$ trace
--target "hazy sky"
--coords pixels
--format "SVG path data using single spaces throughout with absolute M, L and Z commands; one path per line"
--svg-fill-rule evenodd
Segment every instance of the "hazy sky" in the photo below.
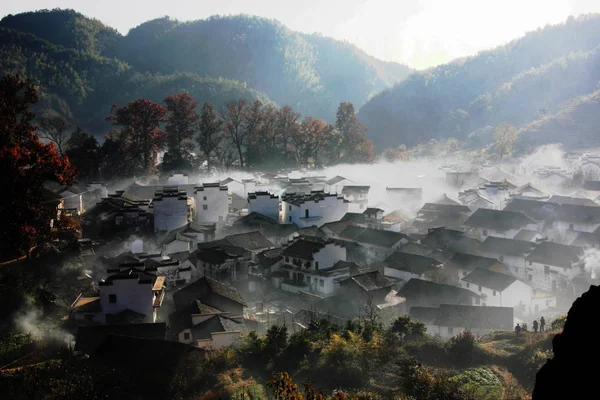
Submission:
M 563 21 L 570 15 L 591 12 L 600 12 L 600 0 L 216 0 L 171 0 L 167 1 L 149 0 L 105 0 L 101 1 L 83 0 L 1 0 L 0 15 L 46 8 L 72 8 L 86 15 L 96 18 L 126 34 L 129 29 L 145 21 L 166 15 L 183 20 L 201 19 L 216 14 L 226 15 L 244 13 L 277 19 L 292 29 L 310 33 L 315 32 L 354 43 L 372 55 L 382 59 L 401 62 L 416 68 L 423 68 L 442 63 L 455 58 L 473 54 L 480 50 L 500 45 L 544 25 Z

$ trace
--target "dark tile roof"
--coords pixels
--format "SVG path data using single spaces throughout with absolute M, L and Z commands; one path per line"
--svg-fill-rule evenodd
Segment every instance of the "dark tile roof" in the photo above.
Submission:
M 418 214 L 438 214 L 453 215 L 470 213 L 471 212 L 470 208 L 464 205 L 450 204 L 425 203 L 422 208 L 418 212 Z
M 265 191 L 258 191 L 254 192 L 249 192 L 248 195 L 248 200 L 254 200 L 258 198 L 256 197 L 264 197 L 262 196 L 268 197 L 272 199 L 279 199 L 279 196 L 269 193 L 271 192 Z
M 508 256 L 524 257 L 525 255 L 530 253 L 537 244 L 527 241 L 488 236 L 481 244 L 478 249 L 480 252 L 489 253 L 495 253 Z
M 478 268 L 489 269 L 494 266 L 502 263 L 492 258 L 483 257 L 475 255 L 463 253 L 456 253 L 452 258 L 449 264 L 449 266 L 464 270 L 472 271 Z
M 476 285 L 498 291 L 503 291 L 518 280 L 513 276 L 508 275 L 481 268 L 477 268 L 461 279 L 464 281 Z
M 483 329 L 513 331 L 513 323 L 514 311 L 512 307 L 474 306 L 447 304 L 440 304 L 438 312 L 438 316 L 436 320 L 436 325 L 441 326 L 457 327 L 469 329 Z
M 329 229 L 336 234 L 339 235 L 345 228 L 353 223 L 351 220 L 340 220 L 342 221 L 337 221 L 324 224 L 320 227 L 322 231 L 325 227 Z
M 83 352 L 87 354 L 92 354 L 106 339 L 110 334 L 115 335 L 162 340 L 166 339 L 166 323 L 141 323 L 139 324 L 122 324 L 106 325 L 80 326 L 77 331 L 75 347 L 74 350 Z
M 583 250 L 581 247 L 565 245 L 552 242 L 542 242 L 535 248 L 533 252 L 526 257 L 527 261 L 532 262 L 565 268 L 571 268 L 572 263 L 576 263 L 583 254 Z
M 283 256 L 301 258 L 307 260 L 313 260 L 313 255 L 325 247 L 326 243 L 323 241 L 315 241 L 303 239 L 301 238 L 283 249 L 282 254 Z
M 434 202 L 435 204 L 452 205 L 461 205 L 461 203 L 450 198 L 444 193 L 442 196 L 435 201 Z
M 246 331 L 244 323 L 233 320 L 223 315 L 216 315 L 200 323 L 195 325 L 191 329 L 193 340 L 211 339 L 213 333 L 237 331 L 244 332 Z
M 513 229 L 518 229 L 530 224 L 535 224 L 535 221 L 534 221 L 520 212 L 516 212 L 500 210 L 484 209 L 478 209 L 466 220 L 465 225 L 472 227 L 493 229 L 501 231 L 505 231 Z
M 479 240 L 465 236 L 459 238 L 461 239 L 451 241 L 446 245 L 445 251 L 455 253 L 459 252 L 472 254 L 476 252 L 481 243 Z
M 246 307 L 244 300 L 236 288 L 230 285 L 220 282 L 219 282 L 207 277 L 203 277 L 191 283 L 173 294 L 173 301 L 174 299 L 176 310 L 188 304 L 192 301 L 199 300 L 209 305 L 211 303 L 207 299 L 210 293 L 213 293 L 219 295 Z
M 309 193 L 287 193 L 282 196 L 281 200 L 293 205 L 298 206 L 306 202 L 319 202 L 323 200 L 328 197 L 334 197 L 339 199 L 342 201 L 344 197 L 340 197 L 336 194 L 327 193 L 322 190 L 314 190 Z
M 585 190 L 600 191 L 600 181 L 585 181 L 583 187 Z
M 338 175 L 324 182 L 328 185 L 334 185 L 347 179 L 343 177 Z
M 523 229 L 522 230 L 518 232 L 516 236 L 512 239 L 523 241 L 526 241 L 533 242 L 538 234 L 538 232 L 533 230 Z
M 354 193 L 361 194 L 368 194 L 369 190 L 370 190 L 370 186 L 365 186 L 347 185 L 349 186 L 344 186 L 342 190 L 342 194 L 350 194 Z
M 548 201 L 549 202 L 564 205 L 566 204 L 569 205 L 585 206 L 598 207 L 599 205 L 589 199 L 585 198 L 570 197 L 568 196 L 553 195 Z
M 108 285 L 112 285 L 114 280 L 132 279 L 136 279 L 140 283 L 153 283 L 157 278 L 156 274 L 142 269 L 136 268 L 126 268 L 117 273 L 109 276 L 104 280 L 99 283 L 100 286 Z
M 363 273 L 356 275 L 350 277 L 349 279 L 353 281 L 361 288 L 368 293 L 370 291 L 393 287 L 398 281 L 385 276 L 378 271 L 371 271 L 369 272 Z
M 264 236 L 261 232 L 257 231 L 245 233 L 231 235 L 219 240 L 220 243 L 242 248 L 249 250 L 256 250 L 269 248 L 274 246 L 274 244 Z
M 435 325 L 438 319 L 439 309 L 438 307 L 420 307 L 411 307 L 409 313 L 411 319 L 416 321 L 421 322 L 427 325 Z
M 219 314 L 223 312 L 204 304 L 200 300 L 196 300 L 189 303 L 183 307 L 169 314 L 169 332 L 173 335 L 179 334 L 180 332 L 193 326 L 192 319 L 192 315 L 205 314 Z
M 432 228 L 428 229 L 428 232 L 425 237 L 421 239 L 421 243 L 433 248 L 439 249 L 443 249 L 447 247 L 450 242 L 460 239 L 464 236 L 464 232 L 457 230 L 449 229 L 442 227 L 437 228 Z
M 588 232 L 582 232 L 577 235 L 574 241 L 570 244 L 571 246 L 586 247 L 596 247 L 600 246 L 600 236 L 598 233 Z
M 380 212 L 384 212 L 385 211 L 379 208 L 368 207 L 363 213 L 363 214 L 368 215 L 374 215 Z
M 284 249 L 280 248 L 265 250 L 257 255 L 258 266 L 264 268 L 268 268 L 270 267 L 282 259 L 283 255 L 282 254 Z
M 532 219 L 538 221 L 550 221 L 554 220 L 560 207 L 561 206 L 555 203 L 533 200 L 519 199 L 513 199 L 504 209 L 504 211 L 520 212 Z
M 564 221 L 569 223 L 592 224 L 600 224 L 600 207 L 596 206 L 587 206 L 579 205 L 563 204 L 558 211 L 557 220 Z
M 340 222 L 350 221 L 358 224 L 362 224 L 367 223 L 367 221 L 371 219 L 366 215 L 363 213 L 356 213 L 348 212 L 341 218 Z
M 397 296 L 405 297 L 407 301 L 416 305 L 437 307 L 441 304 L 460 304 L 471 305 L 474 298 L 479 298 L 479 296 L 469 290 L 450 285 L 436 283 L 414 278 L 408 281 L 398 292 Z
M 205 263 L 213 265 L 220 265 L 230 260 L 239 258 L 242 255 L 232 255 L 231 252 L 221 247 L 213 247 L 215 248 L 199 249 L 196 253 L 196 259 Z
M 398 252 L 394 252 L 383 261 L 383 263 L 386 267 L 398 270 L 405 271 L 419 275 L 421 275 L 430 271 L 434 271 L 440 264 L 440 262 L 434 259 L 429 257 L 406 253 Z
M 408 241 L 409 238 L 403 234 L 391 231 L 386 231 L 377 229 L 356 227 L 354 226 L 349 226 L 341 232 L 340 237 L 347 240 L 355 241 L 360 243 L 373 245 L 386 248 L 391 248 L 402 240 Z
M 453 254 L 450 252 L 440 250 L 421 244 L 414 242 L 408 242 L 400 247 L 398 250 L 400 252 L 418 255 L 425 256 L 432 258 L 436 260 L 441 263 L 447 262 L 452 258 Z

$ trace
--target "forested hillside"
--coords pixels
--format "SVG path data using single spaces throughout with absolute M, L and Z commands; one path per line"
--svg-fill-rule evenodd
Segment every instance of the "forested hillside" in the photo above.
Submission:
M 359 118 L 369 127 L 369 137 L 380 150 L 386 147 L 395 147 L 401 144 L 412 145 L 432 139 L 447 138 L 467 139 L 472 132 L 507 122 L 522 128 L 522 138 L 524 142 L 539 144 L 558 140 L 569 146 L 597 144 L 598 136 L 590 135 L 582 137 L 564 129 L 576 108 L 580 109 L 583 102 L 588 108 L 598 104 L 587 96 L 597 89 L 600 78 L 599 62 L 600 58 L 600 15 L 591 15 L 570 19 L 563 24 L 540 29 L 504 46 L 425 71 L 414 74 L 398 85 L 377 95 L 360 109 Z M 579 132 L 592 129 L 594 112 L 580 113 L 574 122 Z M 526 137 L 535 130 L 535 137 Z
M 71 115 L 75 123 L 97 134 L 105 133 L 107 126 L 103 120 L 114 103 L 123 104 L 138 97 L 159 101 L 169 94 L 184 90 L 202 102 L 206 100 L 218 105 L 241 98 L 249 100 L 259 99 L 265 103 L 288 104 L 303 114 L 333 120 L 340 102 L 348 101 L 360 106 L 376 93 L 404 79 L 411 70 L 399 64 L 383 62 L 369 56 L 354 46 L 327 38 L 294 32 L 275 21 L 250 16 L 218 17 L 185 23 L 165 18 L 149 21 L 133 29 L 125 36 L 95 20 L 90 19 L 72 10 L 44 10 L 5 17 L 0 22 L 0 73 L 20 73 L 33 79 L 41 88 L 44 108 L 49 106 L 63 114 Z

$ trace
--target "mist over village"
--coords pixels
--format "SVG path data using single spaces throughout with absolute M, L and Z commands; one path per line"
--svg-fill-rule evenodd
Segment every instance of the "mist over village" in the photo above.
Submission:
M 600 14 L 585 14 L 574 7 L 560 19 L 547 17 L 543 24 L 468 55 L 423 56 L 412 65 L 374 57 L 374 48 L 359 48 L 354 41 L 294 30 L 274 19 L 248 15 L 217 15 L 187 22 L 164 16 L 118 32 L 107 22 L 67 8 L 13 13 L 9 7 L 0 22 L 0 161 L 2 187 L 0 245 L 0 394 L 7 399 L 292 399 L 494 400 L 584 398 L 599 390 L 594 375 L 600 355 L 596 343 L 600 297 L 600 194 L 599 75 Z M 409 37 L 412 18 L 425 18 L 433 9 L 426 8 L 399 27 Z

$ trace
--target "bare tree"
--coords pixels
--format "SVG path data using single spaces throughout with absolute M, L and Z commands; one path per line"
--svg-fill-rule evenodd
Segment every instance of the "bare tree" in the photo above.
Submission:
M 227 104 L 224 108 L 220 108 L 219 113 L 224 125 L 224 130 L 229 136 L 238 153 L 240 168 L 244 168 L 244 149 L 247 139 L 246 134 L 246 130 L 244 129 L 246 109 L 247 109 L 247 100 L 241 99 L 236 102 Z
M 70 136 L 68 132 L 70 128 L 70 125 L 66 118 L 57 113 L 50 111 L 45 111 L 38 121 L 38 129 L 40 137 L 54 142 L 61 156 L 64 155 L 65 146 Z

